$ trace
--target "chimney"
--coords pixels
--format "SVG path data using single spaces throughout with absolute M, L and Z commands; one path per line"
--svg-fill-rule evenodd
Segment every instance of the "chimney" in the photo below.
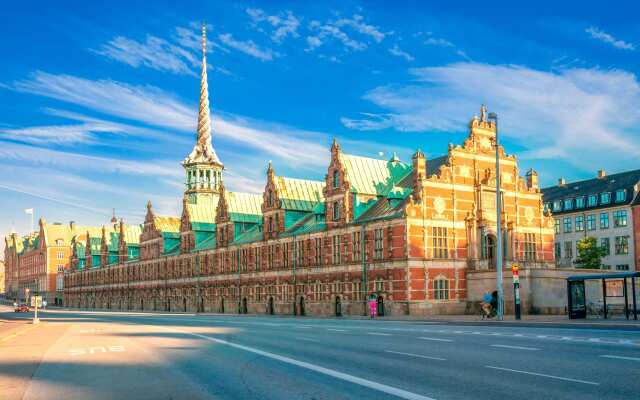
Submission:
M 566 186 L 566 180 L 563 178 L 559 178 L 558 181 L 558 186 L 562 187 L 565 186 Z
M 538 189 L 539 187 L 538 178 L 538 174 L 535 170 L 531 169 L 529 169 L 526 173 L 526 177 L 527 187 L 530 189 Z
M 412 158 L 413 164 L 413 198 L 419 203 L 422 199 L 422 190 L 423 180 L 427 178 L 427 161 L 425 155 L 419 148 L 415 153 Z
M 604 169 L 600 169 L 599 171 L 598 169 L 597 175 L 598 179 L 601 179 L 605 177 L 606 175 L 605 171 Z

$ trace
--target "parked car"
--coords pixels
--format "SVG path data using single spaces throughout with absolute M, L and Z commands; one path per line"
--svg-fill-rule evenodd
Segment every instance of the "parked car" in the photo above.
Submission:
M 30 310 L 28 305 L 26 304 L 20 304 L 16 306 L 14 311 L 17 312 L 29 312 Z

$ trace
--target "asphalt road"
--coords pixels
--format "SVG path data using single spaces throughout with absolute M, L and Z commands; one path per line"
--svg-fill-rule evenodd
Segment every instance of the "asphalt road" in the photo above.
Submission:
M 0 313 L 0 318 L 9 321 L 0 325 L 0 399 L 314 399 L 528 399 L 636 399 L 640 397 L 640 332 L 635 328 L 611 330 L 602 329 L 498 326 L 464 326 L 446 323 L 438 323 L 215 315 L 48 311 L 41 314 L 41 323 L 33 326 L 27 322 L 28 314 Z

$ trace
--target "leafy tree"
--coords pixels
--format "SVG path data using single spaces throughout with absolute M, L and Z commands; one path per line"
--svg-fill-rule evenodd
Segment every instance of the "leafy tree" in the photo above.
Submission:
M 592 237 L 585 237 L 585 238 L 577 242 L 577 257 L 575 263 L 577 268 L 597 269 L 601 268 L 601 261 L 604 256 L 606 256 L 606 250 L 602 247 L 598 245 L 596 238 Z

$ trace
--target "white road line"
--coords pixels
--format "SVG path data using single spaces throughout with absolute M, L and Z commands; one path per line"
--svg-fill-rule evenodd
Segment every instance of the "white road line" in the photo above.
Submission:
M 256 354 L 313 371 L 365 387 L 408 400 L 435 400 L 435 399 L 415 393 L 376 382 L 313 364 L 273 353 L 268 352 L 255 348 L 234 343 L 200 334 L 182 330 L 165 327 L 160 327 L 166 330 L 193 336 Z
M 295 328 L 302 329 L 309 329 L 312 327 L 306 326 L 295 326 Z
M 578 383 L 593 385 L 600 385 L 596 382 L 580 380 L 576 379 L 557 376 L 539 373 L 525 371 L 512 369 L 493 366 L 486 365 L 485 367 L 487 368 L 506 371 L 525 374 L 530 375 L 544 377 L 566 381 Z
M 501 348 L 515 349 L 519 350 L 536 351 L 537 351 L 542 349 L 529 347 L 518 346 L 504 345 L 494 344 L 490 346 L 492 347 Z
M 418 337 L 418 339 L 431 341 L 448 342 L 453 342 L 453 340 L 449 339 L 436 338 L 426 337 Z
M 387 333 L 371 332 L 367 332 L 368 335 L 385 336 L 391 336 L 391 334 Z
M 310 342 L 314 342 L 318 343 L 321 341 L 313 339 L 309 338 L 301 337 L 296 337 L 296 339 Z
M 637 361 L 640 362 L 640 358 L 636 357 L 621 356 L 611 355 L 601 355 L 600 357 L 606 358 L 617 359 L 633 361 Z
M 404 355 L 408 356 L 421 358 L 434 360 L 445 361 L 447 360 L 444 358 L 428 356 L 416 354 L 401 352 L 393 351 L 389 350 L 385 350 L 385 352 L 390 353 Z
M 342 329 L 337 329 L 329 328 L 326 330 L 330 331 L 341 332 L 346 332 L 346 330 Z

